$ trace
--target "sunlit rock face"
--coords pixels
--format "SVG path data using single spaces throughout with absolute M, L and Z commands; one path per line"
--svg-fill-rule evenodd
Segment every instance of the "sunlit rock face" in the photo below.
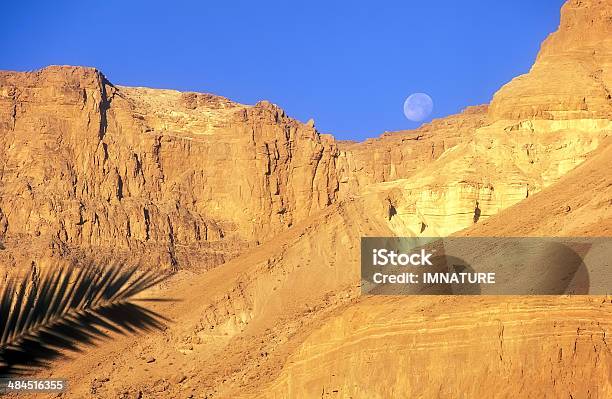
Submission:
M 612 131 L 610 120 L 587 121 L 591 129 L 575 130 L 573 121 L 528 121 L 507 123 L 497 123 L 476 129 L 466 143 L 459 144 L 441 155 L 439 159 L 424 167 L 410 178 L 370 187 L 369 191 L 381 202 L 387 197 L 398 212 L 388 221 L 397 235 L 447 235 L 481 221 L 547 187 L 586 159 L 588 152 L 595 150 L 603 138 Z
M 75 256 L 127 257 L 174 268 L 191 265 L 193 258 L 206 268 L 220 263 L 314 215 L 342 199 L 359 197 L 371 210 L 388 216 L 388 228 L 399 235 L 446 235 L 483 220 L 541 190 L 581 163 L 612 129 L 610 96 L 612 45 L 609 1 L 570 1 L 563 7 L 560 28 L 545 41 L 531 72 L 509 82 L 496 93 L 490 106 L 469 107 L 462 113 L 434 121 L 413 131 L 391 132 L 362 143 L 338 142 L 331 136 L 317 133 L 313 122 L 303 124 L 287 116 L 280 107 L 265 101 L 249 107 L 212 94 L 115 86 L 94 68 L 52 67 L 31 73 L 0 72 L 0 233 L 10 249 L 23 244 L 29 254 L 44 253 L 41 258 Z M 13 251 L 8 263 L 17 265 L 26 251 Z
M 590 1 L 576 0 L 566 2 L 562 9 L 559 29 L 544 41 L 535 63 L 528 74 L 517 77 L 496 93 L 491 104 L 490 113 L 491 120 L 510 119 L 550 119 L 554 120 L 567 119 L 576 121 L 602 118 L 609 119 L 612 114 L 612 25 L 611 21 L 612 13 L 609 0 L 596 0 Z
M 562 8 L 560 28 L 545 40 L 535 63 L 529 73 L 515 78 L 496 93 L 487 111 L 486 121 L 480 121 L 462 132 L 456 146 L 448 146 L 439 158 L 423 164 L 413 175 L 398 176 L 407 179 L 395 181 L 388 193 L 381 184 L 375 199 L 379 204 L 390 198 L 396 213 L 389 223 L 397 235 L 446 235 L 466 227 L 526 198 L 551 184 L 585 160 L 589 152 L 594 150 L 612 130 L 612 2 L 608 1 L 569 1 Z
M 485 125 L 487 114 L 487 105 L 466 107 L 462 113 L 433 121 L 415 130 L 391 132 L 386 132 L 378 138 L 369 139 L 360 143 L 345 141 L 338 142 L 340 153 L 338 163 L 340 167 L 341 185 L 350 184 L 352 192 L 357 187 L 363 187 L 369 184 L 407 178 L 438 158 L 447 150 L 462 142 L 477 128 Z
M 612 329 L 610 299 L 604 296 L 571 296 L 363 296 L 326 318 L 324 323 L 317 324 L 284 361 L 283 370 L 272 379 L 258 386 L 251 397 L 283 397 L 288 394 L 300 397 L 309 397 L 321 392 L 349 397 L 482 397 L 493 391 L 502 396 L 558 397 L 568 393 L 575 397 L 610 396 L 612 383 L 609 377 L 612 360 L 607 337 Z M 612 161 L 612 142 L 609 137 L 585 162 L 545 189 L 485 220 L 457 233 L 461 236 L 485 237 L 522 236 L 586 236 L 599 237 L 612 235 L 612 186 L 608 167 Z M 379 226 L 370 235 L 384 235 L 385 231 Z
M 188 265 L 194 258 L 200 263 L 212 265 L 221 263 L 245 247 L 265 239 L 333 202 L 339 189 L 334 167 L 338 152 L 332 138 L 318 134 L 313 126 L 304 125 L 286 116 L 280 108 L 267 102 L 245 107 L 218 96 L 162 90 L 115 87 L 96 69 L 76 67 L 51 67 L 32 73 L 2 72 L 0 76 L 0 191 L 0 233 L 6 242 L 21 237 L 8 248 L 27 243 L 30 253 L 65 255 L 69 252 L 99 256 L 142 257 L 144 262 L 169 266 Z
M 609 312 L 601 300 L 572 298 L 510 297 L 502 305 L 487 297 L 454 297 L 439 302 L 426 297 L 394 298 L 369 298 L 330 318 L 324 326 L 315 330 L 299 347 L 288 360 L 282 373 L 271 383 L 263 386 L 254 397 L 267 398 L 299 397 L 331 396 L 348 397 L 481 397 L 493 394 L 503 397 L 517 396 L 561 397 L 570 392 L 573 397 L 608 396 L 611 392 L 609 377 L 612 356 L 607 348 L 606 335 L 612 326 L 608 318 Z

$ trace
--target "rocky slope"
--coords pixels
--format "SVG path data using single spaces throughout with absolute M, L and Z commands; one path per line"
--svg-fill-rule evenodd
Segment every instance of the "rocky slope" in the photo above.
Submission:
M 159 293 L 168 298 L 181 298 L 181 302 L 156 304 L 154 309 L 173 320 L 165 331 L 136 338 L 129 336 L 119 337 L 110 344 L 88 350 L 88 356 L 60 362 L 47 375 L 66 374 L 75 385 L 69 397 L 201 397 L 371 397 L 418 395 L 425 397 L 478 397 L 494 391 L 502 397 L 515 394 L 544 396 L 605 397 L 612 387 L 609 381 L 610 353 L 606 339 L 610 332 L 610 300 L 602 297 L 446 297 L 359 297 L 358 237 L 366 235 L 390 235 L 388 220 L 384 215 L 364 217 L 368 204 L 358 199 L 343 201 L 323 211 L 310 222 L 303 222 L 245 255 L 199 276 L 183 271 Z M 573 210 L 564 216 L 568 234 L 600 235 L 610 230 L 610 179 L 606 172 L 612 152 L 606 141 L 596 155 L 552 186 L 461 234 L 477 236 L 503 230 L 507 226 L 529 226 L 519 232 L 526 235 L 554 235 L 559 227 L 537 213 L 541 207 L 571 204 Z M 581 226 L 587 220 L 594 222 L 588 231 Z M 593 187 L 597 195 L 584 191 L 584 187 Z M 585 220 L 584 213 L 597 215 Z
M 437 397 L 485 397 L 493 392 L 495 397 L 609 397 L 612 393 L 612 353 L 608 340 L 611 330 L 612 302 L 609 297 L 586 296 L 428 297 L 423 296 L 395 297 L 359 297 L 352 305 L 329 317 L 289 357 L 281 374 L 273 382 L 256 389 L 256 397 L 297 397 Z M 479 237 L 510 236 L 610 236 L 612 232 L 612 181 L 608 168 L 612 161 L 612 143 L 607 139 L 596 154 L 557 183 L 524 201 L 458 234 Z
M 609 397 L 612 391 L 611 372 L 612 356 L 607 340 L 610 330 L 611 302 L 598 298 L 543 298 L 509 297 L 502 302 L 481 297 L 466 298 L 460 297 L 437 299 L 417 297 L 401 300 L 379 298 L 364 301 L 329 319 L 325 325 L 315 331 L 287 362 L 286 369 L 276 381 L 262 390 L 260 398 L 310 397 L 338 398 L 353 397 L 384 398 L 395 397 L 452 398 L 506 397 Z

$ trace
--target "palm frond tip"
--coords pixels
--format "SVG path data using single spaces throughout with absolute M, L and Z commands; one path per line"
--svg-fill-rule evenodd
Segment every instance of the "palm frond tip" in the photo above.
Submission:
M 30 274 L 19 280 L 8 280 L 0 290 L 0 375 L 24 372 L 32 368 L 47 366 L 49 360 L 61 354 L 62 350 L 80 351 L 79 344 L 91 344 L 96 339 L 107 335 L 106 330 L 122 333 L 162 327 L 163 317 L 132 302 L 133 297 L 163 280 L 167 276 L 153 270 L 140 273 L 134 268 L 117 265 L 101 269 L 91 266 L 79 268 L 68 266 L 49 271 L 36 279 Z

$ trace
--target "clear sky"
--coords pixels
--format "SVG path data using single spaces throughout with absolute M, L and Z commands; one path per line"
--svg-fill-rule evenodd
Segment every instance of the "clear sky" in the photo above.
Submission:
M 466 106 L 488 102 L 495 91 L 512 78 L 528 71 L 544 38 L 558 26 L 561 0 L 459 1 L 455 0 L 351 1 L 318 0 L 302 1 L 130 1 L 2 1 L 0 5 L 0 69 L 31 70 L 51 64 L 87 65 L 99 68 L 112 83 L 214 93 L 248 105 L 265 98 L 279 105 L 290 115 L 302 121 L 314 118 L 318 129 L 342 139 L 362 140 L 388 131 L 418 127 L 418 123 L 408 121 L 403 114 L 403 102 L 412 92 L 425 92 L 434 99 L 433 118 L 458 112 Z

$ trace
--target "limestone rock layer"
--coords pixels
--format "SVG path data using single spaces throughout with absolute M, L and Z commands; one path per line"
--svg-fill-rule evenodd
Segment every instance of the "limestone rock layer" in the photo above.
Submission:
M 281 109 L 267 102 L 243 106 L 217 96 L 162 90 L 115 87 L 96 69 L 75 67 L 51 67 L 30 73 L 0 72 L 0 233 L 9 247 L 25 245 L 39 249 L 43 257 L 75 251 L 108 256 L 142 257 L 143 261 L 171 266 L 188 265 L 195 259 L 203 265 L 219 264 L 244 248 L 265 239 L 330 204 L 337 198 L 339 186 L 335 168 L 338 151 L 333 139 L 318 134 L 313 128 L 287 117 Z

